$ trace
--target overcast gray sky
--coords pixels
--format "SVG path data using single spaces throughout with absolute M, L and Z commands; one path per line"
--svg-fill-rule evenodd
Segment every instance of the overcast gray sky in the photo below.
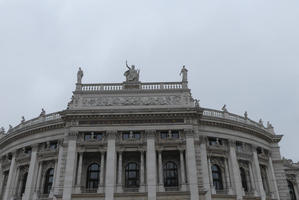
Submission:
M 1 93 L 0 114 L 0 125 L 7 129 L 9 124 L 18 125 L 23 114 L 28 119 L 38 116 L 43 106 L 48 113 L 65 109 L 75 87 L 76 74 L 79 66 L 84 70 L 83 82 L 120 82 L 124 81 L 125 60 L 141 69 L 141 81 L 180 81 L 179 71 L 184 63 L 189 70 L 189 83 L 194 98 L 199 98 L 203 107 L 221 109 L 223 104 L 227 104 L 228 110 L 241 115 L 247 110 L 250 118 L 258 121 L 260 117 L 272 123 L 278 133 L 285 135 L 281 143 L 282 155 L 299 162 L 299 128 L 299 16 L 299 0 L 199 0 L 195 1 L 159 0 L 144 1 L 140 0 L 113 1 L 87 0 L 34 0 L 0 0 L 0 67 L 1 71 L 0 86 Z

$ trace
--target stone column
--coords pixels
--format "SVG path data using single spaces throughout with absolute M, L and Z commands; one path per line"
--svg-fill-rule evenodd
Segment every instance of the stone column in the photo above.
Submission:
M 235 145 L 235 141 L 229 141 L 229 159 L 231 164 L 232 176 L 232 182 L 234 187 L 235 193 L 237 197 L 237 200 L 242 200 L 243 198 L 244 190 L 242 187 L 241 177 L 240 174 L 240 170 L 236 154 Z
M 74 173 L 76 165 L 76 161 L 77 149 L 76 139 L 77 133 L 75 132 L 70 132 L 69 135 L 68 147 L 67 151 L 67 155 L 65 171 L 64 185 L 63 194 L 63 200 L 71 200 L 72 192 L 73 192 L 74 178 Z
M 53 198 L 54 196 L 54 191 L 55 187 L 54 189 L 56 179 L 57 169 L 57 162 L 58 162 L 56 159 L 54 166 L 54 171 L 53 180 L 53 184 L 50 191 L 49 198 Z
M 33 146 L 32 148 L 30 164 L 29 168 L 28 173 L 26 184 L 25 191 L 24 195 L 22 199 L 25 200 L 31 200 L 33 195 L 34 189 L 32 186 L 34 185 L 34 180 L 36 180 L 37 172 L 38 168 L 37 157 L 37 152 L 38 148 L 37 146 Z
M 269 162 L 270 178 L 270 184 L 272 187 L 274 191 L 273 192 L 275 196 L 275 199 L 280 200 L 280 198 L 277 184 L 274 170 L 271 156 L 270 154 L 269 158 Z
M 145 187 L 144 172 L 144 151 L 142 151 L 144 150 L 140 151 L 140 185 L 139 192 L 145 192 Z
M 54 191 L 54 195 L 58 195 L 59 193 L 59 184 L 61 172 L 61 168 L 64 166 L 62 166 L 63 152 L 63 145 L 61 141 L 59 143 L 59 152 L 58 156 L 57 169 L 55 178 Z
M 186 153 L 187 167 L 189 184 L 190 194 L 190 200 L 197 200 L 199 199 L 198 182 L 197 170 L 195 154 L 194 139 L 193 131 L 191 130 L 186 130 Z
M 186 189 L 186 182 L 185 169 L 185 165 L 184 154 L 184 150 L 180 149 L 180 158 L 181 174 L 181 189 L 182 191 L 186 191 L 187 187 Z
M 266 196 L 263 186 L 262 178 L 261 175 L 260 166 L 257 153 L 256 149 L 254 146 L 253 155 L 253 160 L 255 172 L 257 179 L 257 183 L 259 192 L 261 199 L 262 200 L 266 200 Z
M 232 195 L 233 194 L 230 175 L 231 174 L 229 170 L 228 161 L 227 159 L 224 159 L 225 169 L 225 173 L 226 181 L 227 185 L 226 185 L 228 190 L 228 194 Z
M 14 176 L 16 172 L 16 153 L 15 151 L 12 155 L 11 163 L 10 166 L 9 173 L 7 181 L 6 188 L 4 193 L 3 200 L 8 200 L 12 197 L 12 193 L 13 189 L 11 188 L 14 188 L 13 182 Z
M 115 141 L 115 136 L 116 132 L 110 132 L 112 131 L 108 132 L 108 138 L 107 151 L 106 166 L 106 170 L 105 189 L 105 200 L 112 200 L 114 199 L 115 183 L 116 175 L 115 177 L 116 165 L 115 167 L 116 162 L 116 158 Z
M 250 178 L 251 185 L 250 183 L 251 189 L 251 190 L 254 194 L 254 196 L 257 196 L 256 189 L 256 185 L 254 179 L 254 175 L 252 167 L 252 163 L 250 163 L 248 164 L 249 168 Z
M 157 181 L 156 174 L 157 176 L 156 167 L 157 167 L 156 163 L 156 159 L 155 140 L 155 131 L 148 131 L 146 132 L 147 136 L 147 152 L 146 156 L 147 174 L 147 184 L 148 200 L 156 200 L 156 194 L 157 190 L 156 185 Z
M 98 190 L 98 193 L 103 193 L 104 191 L 104 162 L 105 152 L 102 151 L 101 154 L 101 159 L 100 174 L 100 182 Z
M 12 200 L 16 197 L 17 193 L 17 189 L 20 185 L 18 181 L 19 181 L 20 171 L 20 167 L 17 167 L 16 171 L 16 175 L 15 173 L 12 184 L 13 188 L 12 189 L 12 194 L 11 196 Z
M 211 200 L 211 189 L 213 185 L 213 180 L 210 178 L 212 178 L 211 173 L 210 160 L 210 158 L 208 162 L 206 143 L 206 140 L 203 136 L 200 140 L 200 155 L 202 171 L 203 182 L 204 190 L 207 191 L 205 195 L 205 200 Z
M 2 164 L 0 161 L 0 199 L 2 195 L 3 185 L 4 177 L 2 168 Z
M 208 157 L 208 170 L 209 174 L 210 184 L 211 194 L 216 194 L 216 190 L 213 183 L 213 180 L 211 167 L 212 167 L 211 163 L 211 159 L 212 158 Z
M 117 188 L 117 192 L 119 193 L 123 192 L 122 181 L 122 151 L 119 151 L 118 162 L 118 179 Z
M 75 192 L 78 194 L 82 193 L 81 192 L 81 177 L 82 173 L 83 157 L 83 152 L 79 152 L 78 155 L 79 155 L 79 159 L 77 160 L 79 160 L 78 165 L 76 185 Z
M 163 181 L 163 167 L 162 156 L 162 152 L 160 149 L 158 152 L 158 160 L 159 176 L 159 190 L 160 192 L 164 192 L 165 191 Z
M 42 172 L 42 163 L 41 161 L 38 165 L 38 172 L 37 179 L 35 183 L 34 188 L 35 191 L 33 197 L 34 200 L 38 199 L 38 197 L 40 193 L 41 182 Z

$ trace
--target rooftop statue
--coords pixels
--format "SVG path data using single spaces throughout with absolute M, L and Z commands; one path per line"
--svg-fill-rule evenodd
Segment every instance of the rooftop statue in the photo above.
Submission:
M 125 77 L 126 75 L 126 82 L 139 82 L 139 78 L 140 70 L 136 70 L 134 65 L 131 65 L 131 67 L 129 67 L 127 61 L 126 62 L 126 66 L 128 69 L 124 74 Z
M 185 67 L 185 65 L 183 65 L 183 67 L 181 71 L 180 75 L 182 75 L 182 82 L 188 82 L 188 78 L 187 74 L 188 76 L 188 71 Z
M 45 110 L 42 108 L 42 110 L 40 114 L 40 117 L 44 117 L 46 114 Z
M 83 73 L 82 69 L 80 67 L 77 73 L 77 83 L 80 84 L 82 83 L 82 78 L 84 74 Z
M 0 130 L 0 134 L 5 134 L 5 130 L 4 127 L 1 127 Z
M 222 108 L 223 113 L 224 112 L 228 112 L 227 107 L 226 109 L 226 105 L 225 103 L 223 107 Z

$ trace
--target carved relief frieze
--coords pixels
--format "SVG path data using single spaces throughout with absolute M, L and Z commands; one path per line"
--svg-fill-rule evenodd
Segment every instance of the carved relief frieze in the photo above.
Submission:
M 151 106 L 162 105 L 182 105 L 190 103 L 190 99 L 187 97 L 182 96 L 178 95 L 171 95 L 167 96 L 114 96 L 92 97 L 84 97 L 80 98 L 80 103 L 74 104 L 74 106 L 91 107 L 112 106 L 148 106 L 153 105 Z

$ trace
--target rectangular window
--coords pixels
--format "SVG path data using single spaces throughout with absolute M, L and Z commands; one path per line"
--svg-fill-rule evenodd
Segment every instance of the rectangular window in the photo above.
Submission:
M 172 138 L 175 139 L 179 139 L 179 131 L 178 130 L 174 130 L 172 131 L 171 132 Z
M 53 141 L 55 142 L 50 142 L 50 149 L 56 149 L 57 147 L 57 141 Z
M 168 131 L 161 131 L 160 134 L 161 139 L 167 139 L 168 137 Z
M 238 151 L 242 151 L 243 149 L 243 143 L 238 141 L 236 143 L 236 148 Z
M 134 132 L 133 136 L 134 134 L 134 139 L 135 139 L 139 140 L 141 137 L 141 133 L 139 132 Z
M 209 138 L 209 145 L 212 146 L 217 144 L 217 139 L 215 138 Z
M 103 136 L 103 134 L 101 133 L 94 133 L 94 136 L 95 140 L 100 141 L 102 140 Z
M 84 135 L 84 140 L 87 141 L 92 139 L 91 134 L 90 132 L 86 133 Z
M 122 135 L 123 140 L 126 140 L 130 138 L 130 133 L 128 132 L 123 132 Z

